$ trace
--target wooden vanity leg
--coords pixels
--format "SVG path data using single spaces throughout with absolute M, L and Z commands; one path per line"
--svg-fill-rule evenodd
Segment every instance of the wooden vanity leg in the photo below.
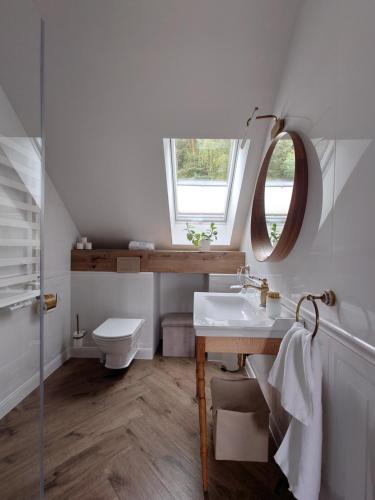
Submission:
M 205 384 L 205 337 L 197 337 L 196 348 L 197 381 L 198 396 L 199 414 L 200 436 L 200 450 L 202 469 L 203 492 L 208 492 L 208 447 L 207 424 L 206 407 Z
M 198 358 L 197 354 L 198 350 L 198 341 L 199 337 L 196 337 L 195 340 L 195 350 L 196 368 L 196 397 L 198 401 Z

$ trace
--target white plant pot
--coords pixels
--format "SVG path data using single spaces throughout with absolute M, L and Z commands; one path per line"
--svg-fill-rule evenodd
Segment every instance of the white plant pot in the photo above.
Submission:
M 211 241 L 209 240 L 201 240 L 200 243 L 200 250 L 203 251 L 209 251 L 210 249 Z

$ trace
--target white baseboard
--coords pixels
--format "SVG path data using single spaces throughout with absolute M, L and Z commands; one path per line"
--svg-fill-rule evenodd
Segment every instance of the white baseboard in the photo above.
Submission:
M 8 413 L 15 407 L 34 390 L 39 386 L 40 377 L 39 372 L 37 372 L 25 382 L 5 398 L 4 400 L 0 402 L 0 419 L 4 417 Z M 66 361 L 70 356 L 70 352 L 67 350 L 61 353 L 44 366 L 44 381 L 49 376 Z
M 57 369 L 66 361 L 72 356 L 70 356 L 70 352 L 67 348 L 65 351 L 61 353 L 48 363 L 44 368 L 44 380 L 45 380 Z

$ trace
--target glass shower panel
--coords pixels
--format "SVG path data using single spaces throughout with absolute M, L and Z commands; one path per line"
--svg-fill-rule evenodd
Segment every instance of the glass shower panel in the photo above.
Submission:
M 41 360 L 41 324 L 38 304 L 41 293 L 41 224 L 43 212 L 43 173 L 41 128 L 40 67 L 41 27 L 40 18 L 31 1 L 12 0 L 1 2 L 0 29 L 0 343 L 0 499 L 36 499 L 41 497 L 41 390 L 40 386 Z

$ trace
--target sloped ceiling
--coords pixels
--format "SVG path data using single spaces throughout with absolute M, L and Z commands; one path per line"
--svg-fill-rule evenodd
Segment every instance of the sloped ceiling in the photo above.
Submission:
M 271 112 L 283 64 L 285 60 L 298 0 L 58 0 L 45 3 L 47 19 L 47 169 L 81 233 L 89 236 L 98 247 L 122 246 L 130 239 L 143 239 L 155 241 L 159 247 L 169 247 L 171 242 L 162 142 L 162 137 L 204 137 L 233 138 L 241 136 L 245 122 L 253 106 L 258 105 L 265 112 Z M 238 247 L 242 235 L 264 139 L 265 125 L 258 123 L 253 138 L 232 245 Z
M 41 133 L 40 126 L 40 69 L 39 65 L 40 59 L 40 20 L 38 11 L 31 0 L 0 0 L 0 87 L 7 97 L 18 119 L 22 124 L 24 130 L 29 137 L 39 137 Z M 6 135 L 11 133 L 12 123 L 7 130 L 1 128 L 0 133 Z

